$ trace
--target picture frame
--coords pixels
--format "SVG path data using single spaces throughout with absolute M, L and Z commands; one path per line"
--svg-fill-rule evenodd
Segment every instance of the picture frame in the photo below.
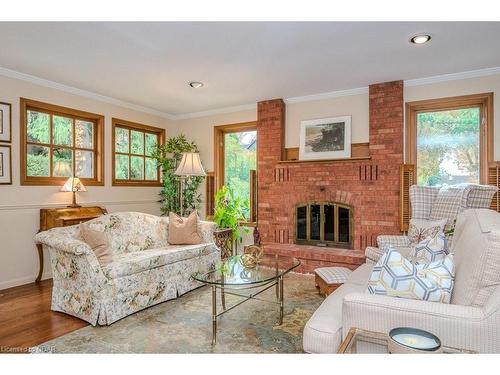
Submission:
M 299 160 L 317 160 L 351 158 L 351 116 L 339 116 L 327 118 L 301 121 L 300 133 Z
M 8 185 L 12 184 L 12 162 L 11 145 L 0 145 L 0 185 Z
M 0 102 L 0 142 L 4 142 L 11 143 L 11 132 L 12 128 L 11 123 L 12 123 L 11 118 L 11 103 Z

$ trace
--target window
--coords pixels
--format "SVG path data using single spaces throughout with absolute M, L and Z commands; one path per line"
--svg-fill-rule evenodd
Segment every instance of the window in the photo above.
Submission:
M 479 94 L 459 97 L 407 103 L 407 148 L 407 162 L 415 165 L 417 184 L 428 186 L 436 186 L 449 185 L 466 182 L 473 183 L 485 183 L 487 176 L 488 161 L 493 161 L 493 155 L 492 94 Z
M 113 155 L 113 186 L 161 186 L 160 175 L 160 170 L 156 160 L 153 155 L 156 146 L 162 144 L 164 140 L 165 130 L 163 129 L 139 124 L 113 118 L 112 123 Z
M 215 154 L 216 176 L 216 190 L 225 185 L 232 187 L 236 195 L 244 202 L 247 207 L 244 211 L 244 219 L 250 222 L 256 222 L 256 157 L 257 135 L 257 127 L 255 122 L 248 123 L 225 125 L 215 127 L 215 140 L 217 145 Z
M 21 98 L 20 102 L 21 144 L 21 185 L 61 185 L 69 176 L 77 176 L 87 185 L 103 185 L 104 168 L 103 163 L 103 146 L 104 116 L 54 105 Z

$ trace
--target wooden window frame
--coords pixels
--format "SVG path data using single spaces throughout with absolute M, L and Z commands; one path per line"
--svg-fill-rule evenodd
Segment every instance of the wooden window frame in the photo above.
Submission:
M 415 174 L 417 170 L 417 129 L 416 118 L 417 114 L 423 112 L 442 111 L 474 107 L 480 108 L 480 175 L 480 183 L 483 184 L 487 183 L 488 164 L 494 160 L 494 142 L 493 109 L 493 93 L 485 93 L 442 98 L 409 102 L 406 103 L 406 111 L 405 134 L 406 137 L 405 148 L 406 163 L 415 165 Z
M 214 162 L 215 184 L 215 193 L 224 185 L 224 170 L 225 172 L 224 157 L 225 141 L 224 137 L 226 134 L 243 132 L 248 131 L 257 131 L 257 121 L 250 122 L 247 122 L 214 126 Z M 257 213 L 252 209 L 257 206 L 255 201 L 250 196 L 251 207 L 250 218 L 257 218 Z M 251 226 L 255 225 L 255 221 L 251 221 L 247 222 L 243 222 L 242 224 Z
M 158 177 L 156 181 L 146 180 L 134 180 L 126 179 L 128 180 L 116 179 L 115 170 L 115 154 L 128 155 L 129 157 L 129 177 L 130 175 L 130 157 L 135 155 L 130 152 L 131 137 L 129 137 L 129 153 L 116 152 L 115 135 L 115 128 L 121 128 L 140 131 L 144 133 L 152 133 L 157 135 L 159 144 L 163 144 L 165 139 L 165 129 L 133 122 L 116 118 L 112 118 L 112 186 L 148 187 L 162 187 L 161 178 L 161 170 L 158 164 Z M 146 158 L 145 154 L 143 158 Z M 144 169 L 146 164 L 144 163 Z M 145 170 L 144 175 L 145 177 Z
M 81 178 L 84 185 L 95 186 L 104 186 L 104 116 L 71 108 L 61 106 L 24 98 L 20 98 L 20 185 L 62 185 L 69 177 L 62 177 L 27 176 L 27 148 L 28 144 L 27 137 L 27 110 L 32 110 L 47 113 L 51 116 L 56 115 L 93 122 L 95 126 L 94 133 L 94 147 L 92 150 L 94 153 L 93 167 L 94 173 L 94 178 Z M 38 144 L 50 148 L 50 174 L 52 175 L 53 166 L 52 159 L 52 149 L 56 146 L 52 142 L 51 136 L 48 144 L 29 142 L 29 144 Z M 64 146 L 60 147 L 75 150 L 83 148 L 78 148 L 73 145 L 72 147 Z M 73 169 L 75 165 L 75 161 L 73 157 Z M 49 128 L 50 134 L 52 134 L 52 128 Z

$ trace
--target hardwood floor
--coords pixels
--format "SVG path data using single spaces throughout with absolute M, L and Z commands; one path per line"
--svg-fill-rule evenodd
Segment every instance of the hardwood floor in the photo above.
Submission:
M 44 280 L 39 283 L 33 283 L 0 291 L 0 352 L 22 352 L 28 347 L 34 346 L 88 325 L 88 323 L 77 318 L 50 310 L 52 285 L 52 280 Z

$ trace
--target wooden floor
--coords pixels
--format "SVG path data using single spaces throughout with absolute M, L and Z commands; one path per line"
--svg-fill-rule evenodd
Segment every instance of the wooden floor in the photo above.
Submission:
M 45 280 L 38 283 L 33 283 L 0 291 L 0 352 L 21 352 L 28 347 L 34 346 L 88 325 L 88 323 L 77 318 L 50 310 L 52 285 L 52 280 Z

